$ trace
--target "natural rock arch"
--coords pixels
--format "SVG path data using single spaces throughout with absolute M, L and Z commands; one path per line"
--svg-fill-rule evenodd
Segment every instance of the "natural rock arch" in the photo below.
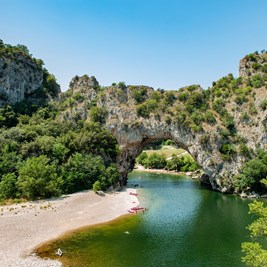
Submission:
M 224 175 L 230 175 L 226 172 L 231 168 L 232 174 L 237 172 L 238 167 L 242 165 L 233 165 L 229 163 L 216 164 L 213 160 L 221 158 L 216 145 L 212 144 L 208 141 L 204 143 L 201 142 L 201 135 L 195 135 L 189 130 L 178 125 L 167 125 L 163 122 L 151 123 L 150 119 L 149 121 L 143 121 L 142 125 L 138 127 L 125 129 L 117 124 L 117 127 L 108 127 L 116 138 L 120 147 L 120 154 L 117 161 L 120 167 L 120 172 L 122 176 L 122 184 L 126 184 L 128 173 L 132 171 L 134 167 L 136 157 L 141 153 L 147 144 L 159 139 L 171 139 L 180 147 L 184 149 L 192 155 L 197 162 L 202 168 L 205 174 L 201 176 L 202 181 L 211 185 L 214 190 L 218 190 L 224 192 L 230 191 L 230 183 L 227 188 L 227 184 L 222 184 L 221 180 Z
M 61 115 L 63 119 L 82 119 L 93 120 L 90 116 L 90 108 L 95 105 L 99 113 L 98 117 L 103 126 L 110 130 L 118 141 L 120 152 L 117 161 L 121 175 L 121 183 L 125 184 L 127 180 L 127 174 L 133 170 L 135 159 L 149 142 L 159 139 L 172 139 L 175 143 L 189 152 L 203 169 L 213 189 L 229 193 L 232 189 L 233 176 L 239 172 L 241 167 L 249 158 L 253 157 L 254 152 L 259 148 L 267 149 L 267 108 L 263 108 L 262 102 L 267 100 L 267 92 L 264 75 L 259 67 L 260 72 L 250 72 L 251 67 L 256 61 L 262 64 L 267 61 L 267 53 L 250 58 L 246 57 L 241 60 L 240 77 L 235 79 L 231 74 L 213 83 L 213 87 L 205 91 L 198 85 L 188 86 L 175 91 L 154 90 L 153 88 L 144 86 L 126 86 L 122 83 L 114 84 L 109 87 L 100 87 L 95 78 L 87 76 L 73 78 L 70 84 L 70 88 L 66 93 L 68 97 L 82 96 L 82 101 L 72 104 L 71 108 L 64 110 Z

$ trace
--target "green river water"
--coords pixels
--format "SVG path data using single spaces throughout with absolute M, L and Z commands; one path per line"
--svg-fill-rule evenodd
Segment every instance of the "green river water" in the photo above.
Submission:
M 42 256 L 49 256 L 53 259 L 57 247 L 61 248 L 64 254 L 61 258 L 65 266 L 78 267 L 148 267 L 169 266 L 167 267 L 185 266 L 244 266 L 241 262 L 241 243 L 249 240 L 249 233 L 246 227 L 251 221 L 251 217 L 248 213 L 248 205 L 250 201 L 231 195 L 226 195 L 208 190 L 200 186 L 199 182 L 183 177 L 173 175 L 134 172 L 130 174 L 129 184 L 139 183 L 138 189 L 140 205 L 148 208 L 147 212 L 136 215 L 125 216 L 109 223 L 91 227 L 73 233 L 60 240 L 47 245 L 44 250 Z

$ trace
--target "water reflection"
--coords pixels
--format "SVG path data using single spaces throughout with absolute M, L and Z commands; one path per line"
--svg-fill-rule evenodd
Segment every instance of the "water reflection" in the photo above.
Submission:
M 133 173 L 129 176 L 133 184 L 139 183 L 139 196 L 141 205 L 149 208 L 148 212 L 135 216 L 126 217 L 105 225 L 93 227 L 52 244 L 47 250 L 50 256 L 55 248 L 60 247 L 66 251 L 64 261 L 71 266 L 121 267 L 166 266 L 170 267 L 183 266 L 241 266 L 240 244 L 249 238 L 246 227 L 250 221 L 247 204 L 248 200 L 243 200 L 233 196 L 225 195 L 204 189 L 197 182 L 187 178 L 169 175 L 146 173 Z

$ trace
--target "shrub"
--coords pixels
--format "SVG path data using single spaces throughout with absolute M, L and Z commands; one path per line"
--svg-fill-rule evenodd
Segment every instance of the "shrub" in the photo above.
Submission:
M 183 92 L 178 95 L 178 99 L 182 102 L 186 102 L 187 101 L 189 97 L 189 93 L 185 92 Z
M 175 144 L 176 143 L 172 140 L 169 139 L 167 140 L 164 142 L 163 141 L 163 145 L 165 145 L 170 146 L 170 145 L 174 146 Z
M 206 109 L 207 107 L 207 102 L 205 100 L 204 94 L 203 92 L 199 92 L 195 91 L 191 93 L 188 100 L 186 102 L 185 106 L 188 112 L 190 112 L 190 113 L 198 109 Z
M 219 150 L 222 155 L 222 157 L 224 160 L 228 160 L 233 156 L 236 154 L 236 150 L 234 145 L 229 143 L 225 144 L 223 144 L 220 148 Z
M 172 121 L 171 117 L 168 115 L 166 116 L 165 117 L 165 121 L 167 125 L 170 125 Z
M 260 105 L 260 107 L 262 110 L 266 110 L 267 108 L 267 99 L 266 99 L 262 101 Z
M 201 136 L 200 141 L 201 144 L 204 145 L 208 143 L 210 139 L 210 135 L 209 134 L 205 134 Z
M 148 99 L 147 101 L 139 105 L 138 104 L 136 108 L 137 110 L 137 115 L 145 118 L 149 117 L 150 113 L 155 110 L 158 106 L 158 102 L 154 99 Z
M 151 99 L 153 99 L 157 101 L 160 101 L 162 97 L 161 93 L 157 91 L 154 91 L 151 96 Z
M 264 64 L 261 69 L 263 72 L 267 73 L 267 64 Z
M 249 157 L 250 155 L 250 151 L 246 144 L 240 144 L 239 147 L 239 154 L 245 157 Z
M 124 82 L 120 82 L 117 84 L 118 88 L 119 88 L 123 90 L 127 88 Z
M 90 117 L 93 122 L 105 123 L 106 118 L 107 114 L 107 110 L 104 108 L 96 106 L 93 106 L 90 110 L 90 114 L 89 112 Z
M 88 189 L 92 187 L 92 184 L 99 179 L 100 176 L 104 174 L 105 168 L 104 164 L 103 159 L 99 156 L 94 157 L 93 155 L 89 154 L 85 155 L 80 153 L 74 153 L 62 167 L 62 175 L 64 179 L 64 191 L 70 193 L 75 192 L 84 189 Z
M 147 89 L 145 88 L 138 88 L 133 90 L 132 89 L 132 93 L 134 100 L 135 98 L 136 103 L 142 103 L 144 100 L 145 102 L 145 100 L 147 96 Z
M 83 97 L 80 93 L 76 93 L 73 97 L 76 101 L 80 102 L 84 101 L 84 95 Z
M 235 102 L 239 105 L 241 105 L 249 100 L 248 99 L 245 95 L 238 95 L 237 97 L 236 95 Z
M 212 111 L 208 110 L 207 110 L 205 114 L 205 118 L 206 122 L 212 125 L 216 123 L 216 120 L 214 116 Z
M 258 88 L 264 85 L 264 81 L 262 77 L 259 75 L 254 75 L 254 76 L 250 78 L 250 82 L 253 87 Z
M 149 157 L 148 156 L 146 152 L 142 152 L 136 159 L 136 162 L 142 165 L 144 165 L 145 160 Z
M 96 183 L 93 184 L 93 191 L 96 192 L 102 189 L 101 186 L 100 180 L 99 182 L 98 180 L 94 182 Z
M 176 98 L 173 92 L 171 91 L 167 91 L 164 96 L 164 106 L 169 107 L 167 106 L 172 106 L 176 99 Z
M 21 196 L 32 199 L 39 197 L 44 197 L 59 196 L 62 192 L 62 186 L 63 182 L 62 178 L 58 176 L 56 165 L 55 163 L 50 163 L 50 159 L 43 155 L 35 158 L 30 158 L 26 160 L 25 164 L 20 167 L 18 180 L 16 185 L 21 192 Z
M 199 166 L 192 157 L 188 155 L 184 156 L 181 156 L 173 155 L 171 159 L 167 161 L 166 169 L 171 170 L 186 172 L 189 171 L 194 171 L 200 168 L 199 167 Z
M 17 181 L 17 176 L 13 173 L 10 173 L 3 175 L 0 184 L 0 199 L 15 198 L 17 193 L 16 183 Z
M 224 109 L 225 103 L 222 99 L 218 99 L 216 100 L 215 100 L 213 104 L 213 108 L 218 114 L 223 115 L 225 114 L 222 112 Z
M 203 115 L 204 114 L 202 114 L 198 112 L 193 112 L 191 116 L 190 117 L 194 123 L 198 126 L 202 123 L 205 119 Z
M 237 191 L 241 191 L 245 190 L 249 187 L 251 189 L 255 190 L 259 190 L 262 186 L 260 182 L 263 178 L 266 178 L 267 174 L 267 170 L 266 153 L 262 153 L 264 154 L 260 156 L 260 155 L 256 158 L 251 160 L 244 164 L 241 170 L 240 174 L 234 177 L 234 186 L 236 190 Z
M 143 161 L 144 165 L 146 168 L 161 169 L 165 168 L 166 164 L 166 157 L 164 155 L 156 153 L 152 153 L 147 159 Z

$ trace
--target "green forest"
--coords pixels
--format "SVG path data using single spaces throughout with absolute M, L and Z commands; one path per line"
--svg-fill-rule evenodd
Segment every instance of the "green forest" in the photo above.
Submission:
M 78 124 L 57 119 L 57 110 L 50 105 L 49 107 L 41 108 L 31 116 L 21 114 L 16 118 L 18 122 L 15 127 L 2 127 L 0 130 L 0 173 L 1 177 L 0 188 L 0 196 L 2 199 L 11 198 L 24 198 L 31 199 L 58 196 L 64 193 L 70 193 L 84 189 L 92 188 L 93 184 L 98 181 L 96 189 L 104 189 L 116 184 L 119 178 L 117 167 L 114 163 L 118 150 L 117 143 L 114 137 L 98 123 L 93 122 L 89 123 L 82 121 Z

